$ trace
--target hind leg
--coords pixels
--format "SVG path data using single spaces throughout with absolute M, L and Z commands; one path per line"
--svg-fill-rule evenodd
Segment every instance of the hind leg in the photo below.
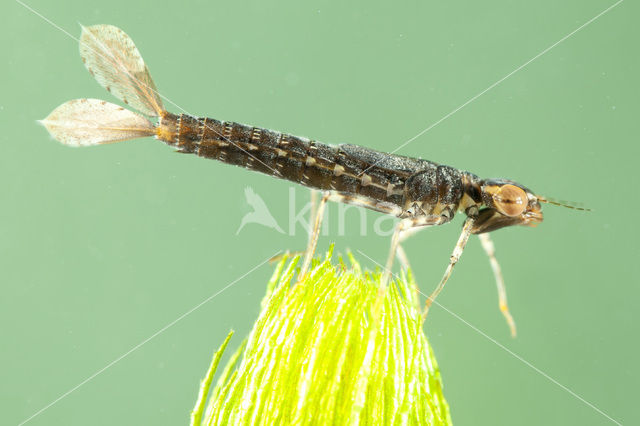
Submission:
M 298 282 L 304 279 L 307 273 L 316 248 L 322 221 L 327 202 L 329 200 L 331 193 L 329 192 L 324 192 L 316 209 L 315 207 L 315 196 L 313 191 L 312 194 L 312 198 L 311 215 L 313 223 L 310 232 L 307 247 L 305 251 L 303 265 L 298 276 Z
M 317 202 L 317 191 L 314 190 L 310 190 L 310 225 L 314 222 L 316 216 Z M 291 251 L 287 250 L 286 252 L 275 256 L 269 259 L 269 263 L 279 262 L 283 257 L 295 256 L 302 255 L 306 254 L 306 250 L 304 251 Z M 309 232 L 313 231 L 311 228 Z

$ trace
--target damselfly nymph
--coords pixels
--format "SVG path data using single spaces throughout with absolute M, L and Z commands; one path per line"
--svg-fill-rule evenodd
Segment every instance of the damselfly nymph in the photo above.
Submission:
M 98 99 L 78 99 L 69 101 L 56 108 L 42 123 L 56 140 L 71 146 L 90 146 L 152 136 L 181 151 L 239 166 L 291 181 L 321 191 L 323 196 L 317 210 L 300 276 L 306 273 L 315 248 L 325 203 L 330 200 L 353 204 L 400 218 L 392 240 L 387 266 L 390 272 L 397 250 L 405 260 L 400 242 L 416 229 L 448 223 L 458 211 L 466 215 L 465 223 L 443 278 L 426 303 L 425 312 L 446 283 L 471 234 L 478 234 L 491 260 L 500 296 L 500 307 L 515 335 L 515 326 L 508 310 L 501 272 L 493 252 L 493 245 L 487 233 L 505 227 L 517 225 L 534 226 L 543 220 L 540 203 L 548 201 L 524 186 L 508 179 L 483 179 L 471 173 L 425 160 L 390 154 L 355 145 L 330 145 L 284 133 L 227 121 L 171 113 L 166 110 L 142 57 L 131 39 L 121 29 L 108 25 L 83 27 L 80 42 L 81 57 L 89 71 L 102 86 L 138 113 Z

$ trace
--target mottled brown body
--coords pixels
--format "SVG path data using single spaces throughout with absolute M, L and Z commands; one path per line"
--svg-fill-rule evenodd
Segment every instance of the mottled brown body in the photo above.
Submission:
M 239 166 L 291 181 L 317 190 L 332 191 L 343 197 L 340 201 L 348 202 L 400 217 L 443 216 L 449 221 L 459 208 L 463 210 L 481 203 L 479 180 L 475 175 L 429 161 L 384 153 L 354 145 L 330 145 L 300 137 L 232 122 L 223 122 L 210 118 L 197 118 L 185 114 L 175 115 L 167 112 L 160 119 L 155 136 L 181 151 Z
M 427 300 L 424 315 L 447 281 L 471 234 L 481 234 L 482 244 L 491 260 L 498 288 L 501 310 L 515 335 L 515 325 L 507 309 L 504 284 L 491 241 L 486 233 L 502 228 L 515 225 L 534 226 L 543 220 L 540 201 L 563 205 L 541 197 L 522 185 L 508 179 L 481 179 L 470 173 L 429 161 L 380 152 L 356 145 L 330 145 L 266 129 L 212 119 L 173 114 L 165 110 L 161 97 L 135 44 L 121 29 L 108 25 L 95 25 L 82 30 L 80 41 L 81 57 L 87 68 L 100 84 L 126 104 L 149 117 L 158 117 L 158 123 L 154 124 L 140 114 L 107 102 L 95 99 L 75 99 L 62 104 L 41 122 L 57 140 L 71 146 L 91 146 L 153 135 L 181 152 L 190 153 L 257 171 L 319 190 L 324 193 L 316 212 L 300 276 L 304 277 L 308 270 L 315 248 L 326 202 L 330 200 L 361 206 L 401 218 L 395 229 L 381 287 L 386 287 L 396 251 L 401 252 L 400 242 L 414 229 L 448 223 L 457 211 L 462 211 L 467 217 L 445 273 L 438 286 Z

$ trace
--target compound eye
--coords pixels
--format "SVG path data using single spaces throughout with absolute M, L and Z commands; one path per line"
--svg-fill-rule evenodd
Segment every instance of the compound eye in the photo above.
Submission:
M 499 188 L 497 192 L 493 195 L 493 199 L 496 209 L 501 213 L 507 216 L 518 216 L 526 210 L 528 203 L 528 198 L 526 193 L 522 188 L 509 184 L 505 184 Z

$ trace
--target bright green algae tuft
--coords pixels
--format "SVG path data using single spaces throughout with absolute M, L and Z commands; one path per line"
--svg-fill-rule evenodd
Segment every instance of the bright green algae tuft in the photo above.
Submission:
M 298 258 L 281 260 L 269 284 L 260 315 L 249 337 L 232 356 L 212 390 L 210 386 L 222 354 L 229 341 L 231 333 L 216 353 L 200 389 L 200 395 L 192 413 L 192 425 L 245 424 L 394 424 L 451 425 L 449 409 L 442 393 L 442 383 L 435 358 L 422 329 L 414 283 L 410 275 L 390 284 L 384 292 L 379 291 L 380 273 L 363 272 L 357 262 L 349 255 L 350 266 L 346 266 L 340 258 L 338 265 L 332 265 L 330 252 L 325 260 L 314 262 L 312 270 L 301 283 L 292 284 Z

